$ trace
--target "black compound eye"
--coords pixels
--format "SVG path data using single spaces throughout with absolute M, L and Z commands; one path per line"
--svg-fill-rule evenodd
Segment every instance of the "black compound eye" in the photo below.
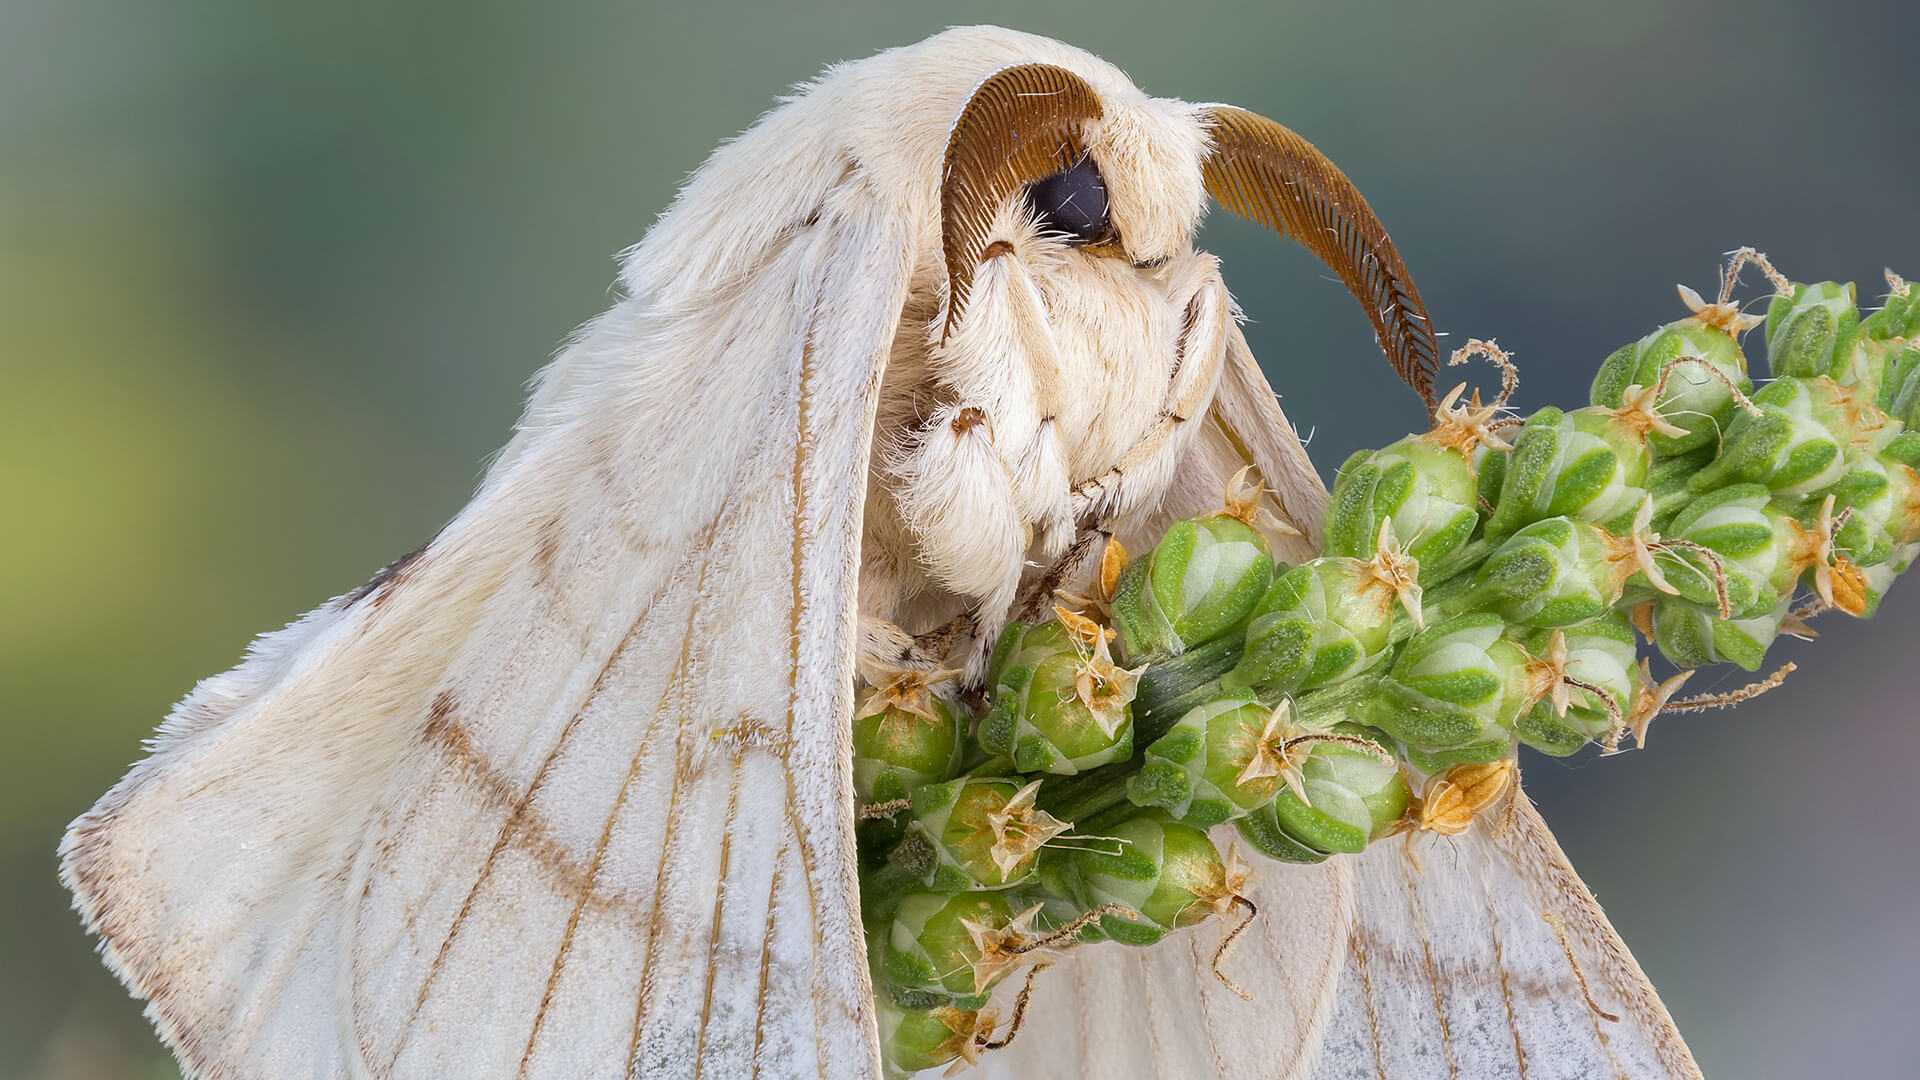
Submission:
M 1029 187 L 1027 198 L 1044 231 L 1065 235 L 1072 243 L 1085 244 L 1108 239 L 1112 233 L 1107 190 L 1099 170 L 1090 157 L 1083 157 L 1073 166 L 1036 182 Z

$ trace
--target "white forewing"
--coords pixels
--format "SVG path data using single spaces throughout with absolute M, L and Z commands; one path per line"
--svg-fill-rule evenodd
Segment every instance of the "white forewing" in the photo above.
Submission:
M 554 365 L 515 440 L 468 507 L 418 558 L 360 596 L 333 601 L 187 700 L 145 762 L 72 829 L 65 873 L 104 950 L 194 1074 L 211 1077 L 760 1075 L 865 1076 L 876 1068 L 853 855 L 848 740 L 857 540 L 877 380 L 905 298 L 912 237 L 826 138 L 812 139 L 818 156 L 782 177 L 813 198 L 759 253 L 731 253 L 734 273 L 706 294 L 659 282 L 598 320 Z M 698 204 L 662 225 L 660 251 L 698 227 Z
M 1488 810 L 1469 832 L 1450 840 L 1417 840 L 1413 859 L 1399 842 L 1372 845 L 1354 866 L 1354 921 L 1346 933 L 1346 961 L 1314 1077 L 1322 1079 L 1455 1077 L 1548 1080 L 1697 1078 L 1700 1074 L 1666 1009 L 1524 795 L 1516 793 L 1511 802 Z

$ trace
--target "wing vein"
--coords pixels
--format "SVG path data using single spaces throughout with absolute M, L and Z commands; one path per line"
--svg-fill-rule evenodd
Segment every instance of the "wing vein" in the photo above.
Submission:
M 772 958 L 772 943 L 777 921 L 777 904 L 785 861 L 792 841 L 783 840 L 776 856 L 769 889 L 766 920 L 764 925 L 756 1005 L 752 1059 L 752 1080 L 758 1080 L 761 1066 L 761 1049 L 763 1045 L 767 994 Z
M 666 814 L 661 834 L 663 842 L 656 874 L 654 894 L 648 917 L 648 932 L 624 1076 L 633 1076 L 645 1022 L 650 1012 L 655 984 L 655 963 L 659 950 L 659 936 L 662 925 L 661 915 L 667 881 L 671 874 L 678 846 L 676 836 L 685 785 L 690 770 L 688 733 L 691 718 L 688 714 L 687 685 L 698 613 L 702 610 L 706 578 L 713 561 L 710 556 L 702 559 L 696 579 L 680 650 L 656 719 L 666 711 L 665 698 L 678 696 L 681 721 L 676 739 L 673 775 Z M 707 544 L 699 548 L 702 554 L 708 554 Z
M 710 1022 L 721 935 L 721 926 L 725 905 L 731 848 L 739 800 L 740 776 L 744 753 L 743 749 L 735 752 L 729 784 L 728 799 L 719 854 L 717 884 L 711 918 L 708 945 L 708 960 L 704 983 L 703 1000 L 694 1058 L 694 1080 L 699 1080 L 704 1066 L 707 1030 Z
M 1433 955 L 1430 929 L 1419 899 L 1411 864 L 1403 860 L 1400 865 L 1406 884 L 1406 896 L 1412 928 L 1419 939 L 1423 960 L 1424 972 L 1427 978 L 1441 1037 L 1442 1048 L 1450 1080 L 1457 1080 L 1459 1070 L 1451 1035 L 1442 973 Z

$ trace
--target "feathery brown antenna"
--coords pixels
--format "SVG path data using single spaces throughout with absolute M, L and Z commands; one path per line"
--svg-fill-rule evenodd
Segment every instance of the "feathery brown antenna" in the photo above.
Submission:
M 1410 274 L 1379 219 L 1351 181 L 1316 147 L 1289 129 L 1263 116 L 1230 106 L 1216 106 L 1209 117 L 1215 148 L 1202 168 L 1208 190 L 1225 209 L 1293 238 L 1323 260 L 1366 308 L 1380 344 L 1398 374 L 1420 394 L 1429 412 L 1435 407 L 1432 385 L 1439 366 L 1437 339 Z
M 952 331 L 967 301 L 975 269 L 984 252 L 988 230 L 999 207 L 1022 187 L 1072 165 L 1083 154 L 1080 126 L 1103 115 L 1099 97 L 1082 78 L 1063 68 L 1045 64 L 1025 64 L 1005 68 L 988 77 L 972 94 L 952 128 L 945 153 L 941 192 L 942 243 L 949 286 L 949 306 L 943 337 Z

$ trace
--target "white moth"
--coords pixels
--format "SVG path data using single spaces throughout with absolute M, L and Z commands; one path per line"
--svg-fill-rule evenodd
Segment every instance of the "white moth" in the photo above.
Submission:
M 1389 354 L 1424 393 L 1434 354 L 1417 295 L 1364 201 L 1310 145 L 1251 113 L 1147 97 L 1106 62 L 1048 39 L 974 27 L 833 69 L 714 154 L 623 265 L 624 298 L 586 327 L 541 377 L 519 428 L 466 508 L 424 549 L 257 644 L 239 668 L 204 682 L 171 714 L 147 758 L 71 828 L 62 873 L 109 963 L 194 1077 L 873 1077 L 880 1071 L 855 872 L 848 724 L 855 662 L 920 663 L 939 642 L 976 664 L 1028 577 L 1070 568 L 1093 528 L 1150 537 L 1171 518 L 1211 508 L 1226 478 L 1250 463 L 1303 536 L 1317 532 L 1324 492 L 1241 335 L 1215 260 L 1191 245 L 1208 196 L 1305 241 L 1359 293 Z M 1044 977 L 1021 1040 L 982 1059 L 986 1075 L 1012 1077 L 1697 1077 L 1666 1010 L 1528 803 L 1518 798 L 1492 820 L 1413 862 L 1394 844 L 1313 867 L 1268 867 L 1254 888 L 1266 916 L 1235 959 L 1252 1004 L 1219 987 L 1193 934 L 1154 949 L 1087 947 Z

